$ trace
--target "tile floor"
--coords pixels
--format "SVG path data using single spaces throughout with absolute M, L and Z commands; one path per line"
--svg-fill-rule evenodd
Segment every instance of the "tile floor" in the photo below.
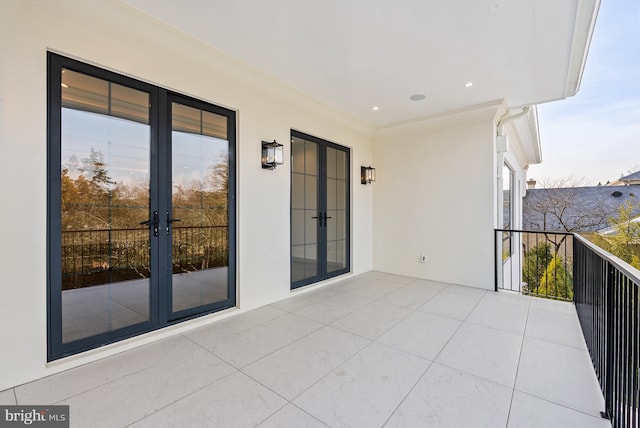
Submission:
M 508 292 L 492 292 L 374 272 L 370 272 L 315 291 L 295 293 L 291 298 L 155 343 L 5 391 L 0 392 L 0 404 L 70 404 L 72 427 L 345 427 L 406 427 L 605 428 L 611 425 L 599 416 L 604 403 L 585 347 L 573 305 L 521 296 Z

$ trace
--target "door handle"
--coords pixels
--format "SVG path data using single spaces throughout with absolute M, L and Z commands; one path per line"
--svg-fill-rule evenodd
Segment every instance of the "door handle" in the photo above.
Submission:
M 320 227 L 326 227 L 327 225 L 327 224 L 326 220 L 332 218 L 331 216 L 327 216 L 326 213 L 322 213 L 321 211 L 318 216 L 310 217 L 313 219 L 319 219 L 320 225 Z M 323 221 L 324 219 L 324 223 L 323 225 Z
M 166 233 L 166 235 L 169 235 L 170 233 L 169 228 L 170 230 L 170 226 L 168 226 L 174 222 L 178 222 L 182 220 L 178 219 L 172 218 L 171 219 L 170 214 L 168 210 L 166 213 L 166 222 L 167 224 L 165 229 Z
M 324 226 L 327 227 L 327 219 L 331 219 L 332 218 L 331 216 L 327 216 L 327 213 L 324 213 Z
M 158 229 L 159 221 L 159 215 L 158 211 L 154 211 L 153 215 L 153 219 L 149 219 L 139 223 L 141 224 L 139 225 L 149 225 L 153 226 L 153 230 L 154 236 L 158 236 L 158 232 L 159 228 Z

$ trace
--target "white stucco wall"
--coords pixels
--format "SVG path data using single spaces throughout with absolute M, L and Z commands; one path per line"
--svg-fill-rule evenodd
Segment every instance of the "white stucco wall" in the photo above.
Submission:
M 236 110 L 238 127 L 238 302 L 240 310 L 248 310 L 289 296 L 290 162 L 272 172 L 260 168 L 260 140 L 275 140 L 285 143 L 285 159 L 288 159 L 290 132 L 292 128 L 350 147 L 352 160 L 352 272 L 356 274 L 372 269 L 372 189 L 359 184 L 359 166 L 372 163 L 372 133 L 370 129 L 298 91 L 245 66 L 191 38 L 150 20 L 145 16 L 117 2 L 64 1 L 3 1 L 0 17 L 0 146 L 0 199 L 4 207 L 0 210 L 1 238 L 0 261 L 0 390 L 114 353 L 187 327 L 173 327 L 53 363 L 46 364 L 47 295 L 46 290 L 46 190 L 47 150 L 46 54 L 49 50 L 128 75 L 185 94 Z M 191 324 L 221 317 L 214 314 Z
M 487 289 L 494 288 L 493 251 L 493 231 L 495 223 L 495 176 L 494 119 L 498 105 L 492 105 L 476 110 L 454 113 L 449 116 L 433 118 L 422 123 L 400 126 L 382 130 L 376 134 L 374 148 L 377 176 L 374 198 L 374 269 L 393 273 Z M 422 264 L 418 258 L 423 254 L 427 256 L 427 262 Z

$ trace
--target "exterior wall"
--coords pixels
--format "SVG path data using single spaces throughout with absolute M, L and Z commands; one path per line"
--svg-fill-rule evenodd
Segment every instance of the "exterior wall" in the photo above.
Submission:
M 260 140 L 275 140 L 285 143 L 285 159 L 289 153 L 290 129 L 295 129 L 350 147 L 352 160 L 352 273 L 357 274 L 372 269 L 372 186 L 361 186 L 358 181 L 360 164 L 372 164 L 372 130 L 290 87 L 284 85 L 173 29 L 166 27 L 119 2 L 88 2 L 81 0 L 60 2 L 11 0 L 4 3 L 0 21 L 0 145 L 2 149 L 0 160 L 0 199 L 3 203 L 0 220 L 3 226 L 0 250 L 0 390 L 90 361 L 238 312 L 233 310 L 215 314 L 52 363 L 46 364 L 47 296 L 46 287 L 47 185 L 46 54 L 49 50 L 125 74 L 185 94 L 236 110 L 238 114 L 238 222 L 237 286 L 239 311 L 245 311 L 289 296 L 290 161 L 272 172 L 260 168 Z
M 392 273 L 486 289 L 494 288 L 493 231 L 496 221 L 495 117 L 499 104 L 428 120 L 419 124 L 405 125 L 379 131 L 375 137 L 374 150 L 377 180 L 374 186 L 374 269 Z M 427 255 L 427 263 L 421 263 L 419 259 L 421 254 Z

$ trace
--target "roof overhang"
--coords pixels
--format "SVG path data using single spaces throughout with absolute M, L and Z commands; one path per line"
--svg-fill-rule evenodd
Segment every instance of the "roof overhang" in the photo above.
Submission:
M 378 128 L 501 100 L 513 109 L 574 95 L 579 86 L 600 0 L 431 0 L 364 0 L 308 2 L 296 0 L 238 0 L 229 2 L 133 0 L 119 0 L 124 4 L 136 9 L 158 25 L 168 26 L 239 60 L 250 67 L 297 88 L 373 128 Z M 423 100 L 413 101 L 409 97 L 420 94 L 425 96 Z

